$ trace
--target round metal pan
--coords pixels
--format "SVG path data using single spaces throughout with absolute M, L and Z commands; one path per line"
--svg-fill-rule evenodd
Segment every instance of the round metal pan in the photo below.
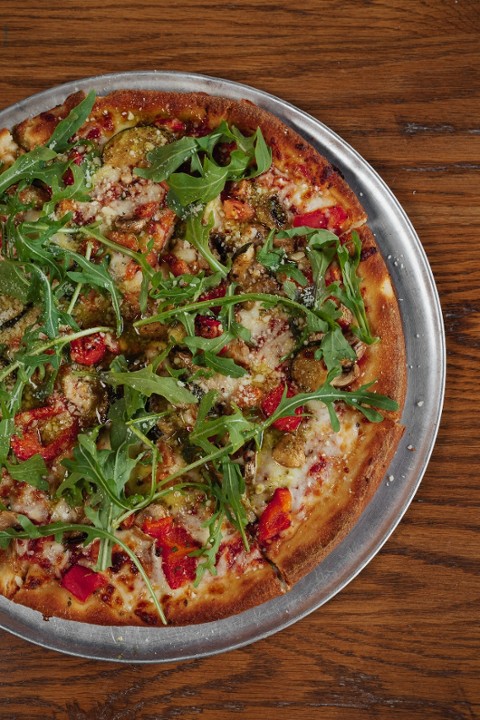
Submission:
M 406 214 L 387 186 L 363 158 L 334 132 L 314 118 L 280 99 L 256 89 L 233 82 L 201 75 L 171 72 L 140 72 L 105 75 L 69 83 L 38 94 L 0 112 L 0 127 L 10 127 L 24 118 L 46 110 L 63 101 L 68 94 L 80 89 L 93 89 L 101 95 L 122 87 L 183 92 L 199 91 L 238 99 L 246 98 L 276 115 L 299 133 L 339 168 L 354 191 L 361 199 L 396 288 L 405 331 L 408 369 L 408 391 L 403 418 L 406 431 L 395 456 L 376 495 L 346 539 L 313 571 L 285 595 L 239 615 L 223 620 L 195 626 L 158 628 L 101 627 L 53 618 L 46 622 L 39 613 L 0 598 L 0 626 L 12 633 L 39 645 L 77 656 L 123 662 L 155 663 L 202 657 L 240 647 L 277 632 L 317 609 L 345 587 L 376 554 L 396 527 L 416 492 L 430 457 L 438 429 L 443 401 L 445 374 L 445 339 L 439 299 L 426 255 Z

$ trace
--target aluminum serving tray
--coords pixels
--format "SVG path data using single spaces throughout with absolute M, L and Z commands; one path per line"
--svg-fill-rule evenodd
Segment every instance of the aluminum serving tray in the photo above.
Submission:
M 201 657 L 237 648 L 266 637 L 290 625 L 323 605 L 355 577 L 380 549 L 393 531 L 411 502 L 427 466 L 437 433 L 443 401 L 445 374 L 445 340 L 439 299 L 426 255 L 407 216 L 385 183 L 361 156 L 329 128 L 295 107 L 267 93 L 233 82 L 201 75 L 172 72 L 134 72 L 100 76 L 69 83 L 38 94 L 0 112 L 0 127 L 10 127 L 23 119 L 61 103 L 68 94 L 80 89 L 95 89 L 99 95 L 116 89 L 131 88 L 184 92 L 199 91 L 238 99 L 246 98 L 276 115 L 299 133 L 339 168 L 364 205 L 396 288 L 406 337 L 408 374 L 408 391 L 403 418 L 406 431 L 391 465 L 374 498 L 346 539 L 313 571 L 285 595 L 234 617 L 206 624 L 177 628 L 100 627 L 53 618 L 46 622 L 39 613 L 0 597 L 0 627 L 39 645 L 77 656 L 123 662 L 154 663 Z

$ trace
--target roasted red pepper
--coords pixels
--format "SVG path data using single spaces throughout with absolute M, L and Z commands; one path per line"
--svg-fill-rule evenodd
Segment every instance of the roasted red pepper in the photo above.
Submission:
M 68 168 L 65 172 L 62 177 L 65 186 L 70 186 L 74 184 L 74 177 L 73 172 L 71 168 Z
M 220 284 L 220 285 L 202 294 L 198 299 L 200 301 L 210 300 L 220 298 L 225 296 L 227 288 L 226 284 Z M 221 306 L 213 306 L 209 309 L 216 314 L 221 310 Z
M 195 330 L 197 335 L 207 339 L 213 339 L 219 337 L 223 331 L 221 322 L 218 320 L 209 316 L 204 316 L 198 315 L 195 319 Z
M 77 421 L 68 414 L 68 426 L 61 430 L 51 442 L 43 444 L 40 432 L 40 428 L 54 418 L 62 414 L 67 415 L 68 409 L 61 403 L 18 413 L 15 417 L 15 426 L 21 430 L 21 435 L 13 435 L 11 439 L 11 447 L 17 458 L 22 461 L 26 460 L 38 453 L 47 462 L 54 460 L 58 455 L 68 449 L 78 434 L 79 430 Z
M 91 366 L 101 361 L 105 355 L 107 350 L 104 334 L 96 333 L 91 335 L 73 340 L 70 344 L 70 356 L 73 361 L 86 366 Z
M 107 584 L 107 578 L 103 575 L 81 565 L 77 564 L 69 568 L 63 576 L 61 581 L 61 585 L 79 600 L 85 602 L 95 590 Z
M 157 547 L 161 550 L 162 558 L 162 566 L 167 582 L 172 589 L 176 589 L 195 579 L 197 559 L 189 555 L 200 547 L 185 528 L 175 524 L 171 517 L 157 519 L 146 519 L 143 524 L 142 529 L 145 533 L 156 539 Z
M 266 417 L 270 417 L 275 411 L 281 402 L 285 388 L 285 384 L 280 384 L 266 395 L 262 402 L 261 406 L 262 410 Z M 284 432 L 292 432 L 296 430 L 302 421 L 301 415 L 303 414 L 303 407 L 301 406 L 295 409 L 295 415 L 284 417 L 277 420 L 272 424 L 273 427 Z M 291 386 L 287 386 L 287 397 L 294 397 L 296 393 Z
M 304 226 L 312 228 L 327 228 L 333 230 L 338 230 L 347 217 L 347 213 L 342 206 L 333 206 L 298 215 L 293 219 L 293 227 L 300 227 Z
M 288 529 L 291 524 L 291 513 L 292 499 L 291 494 L 288 488 L 277 488 L 274 493 L 272 498 L 266 507 L 258 522 L 258 539 L 261 544 L 265 544 L 271 541 L 284 530 Z
M 160 258 L 167 264 L 170 271 L 175 277 L 177 277 L 183 274 L 188 274 L 190 269 L 187 263 L 183 260 L 170 253 L 167 253 Z

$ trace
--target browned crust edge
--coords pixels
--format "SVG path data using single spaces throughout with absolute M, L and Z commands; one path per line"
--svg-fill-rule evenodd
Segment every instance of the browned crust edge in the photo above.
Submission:
M 196 624 L 214 621 L 238 614 L 244 611 L 264 603 L 282 594 L 285 589 L 283 584 L 277 576 L 276 570 L 266 562 L 262 567 L 253 572 L 247 572 L 240 576 L 215 579 L 209 583 L 207 592 L 193 599 L 185 606 L 183 599 L 171 598 L 165 602 L 165 612 L 169 625 L 175 625 Z

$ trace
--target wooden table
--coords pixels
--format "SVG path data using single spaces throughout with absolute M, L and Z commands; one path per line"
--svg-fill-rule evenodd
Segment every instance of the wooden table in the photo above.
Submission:
M 343 2 L 211 2 L 207 0 L 168 3 L 163 0 L 66 0 L 62 3 L 3 0 L 0 7 L 0 106 L 7 106 L 36 92 L 79 77 L 122 70 L 162 69 L 200 72 L 244 82 L 284 98 L 323 121 L 354 146 L 383 175 L 414 223 L 430 260 L 443 304 L 448 346 L 448 380 L 445 409 L 436 448 L 419 492 L 399 527 L 372 563 L 335 599 L 294 626 L 266 640 L 222 656 L 192 662 L 152 666 L 122 665 L 77 659 L 42 649 L 0 632 L 0 716 L 1 720 L 59 719 L 80 720 L 254 719 L 295 720 L 316 718 L 470 720 L 480 713 L 478 536 L 479 452 L 480 232 L 480 3 L 476 0 L 351 0 Z

